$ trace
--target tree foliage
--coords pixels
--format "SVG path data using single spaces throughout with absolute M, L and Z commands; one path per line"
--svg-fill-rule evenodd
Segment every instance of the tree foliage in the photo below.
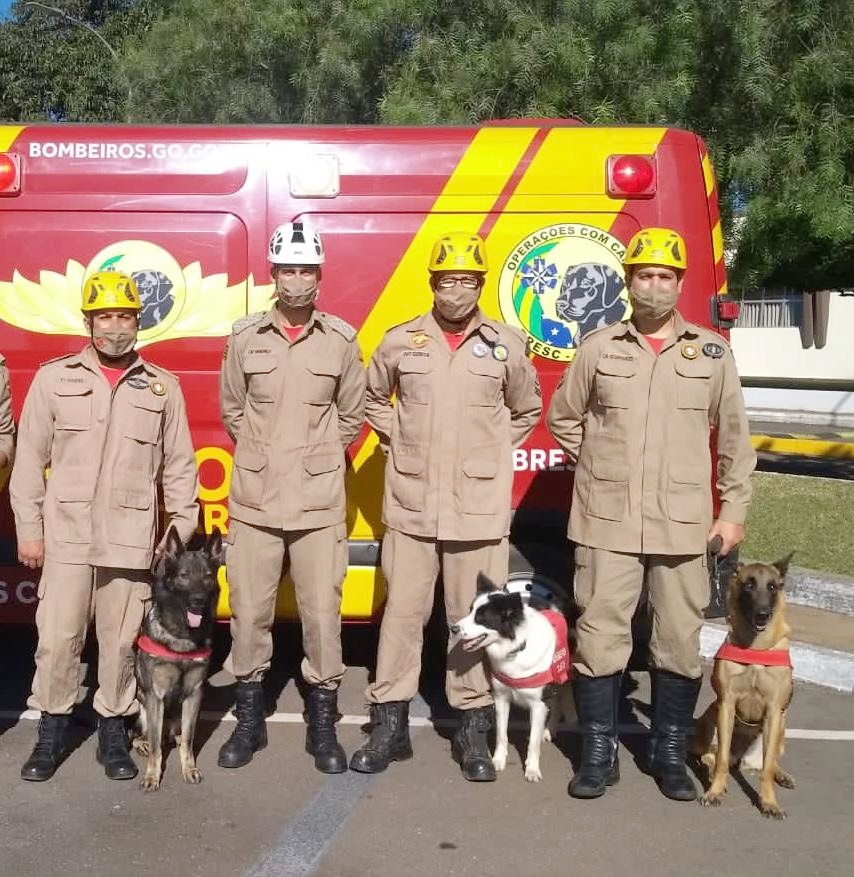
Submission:
M 809 288 L 854 283 L 854 23 L 849 0 L 268 0 L 46 0 L 91 26 L 111 44 L 115 57 L 86 29 L 18 0 L 12 21 L 0 25 L 0 113 L 7 118 L 221 123 L 246 122 L 434 124 L 476 123 L 486 118 L 577 116 L 590 123 L 666 124 L 689 128 L 704 137 L 717 164 L 726 234 L 737 255 L 732 272 L 735 283 L 785 283 Z

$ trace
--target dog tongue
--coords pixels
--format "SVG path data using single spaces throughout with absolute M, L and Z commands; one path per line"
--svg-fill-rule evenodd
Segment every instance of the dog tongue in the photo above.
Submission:
M 200 626 L 202 619 L 202 615 L 187 611 L 187 619 L 188 623 L 191 628 L 197 628 Z

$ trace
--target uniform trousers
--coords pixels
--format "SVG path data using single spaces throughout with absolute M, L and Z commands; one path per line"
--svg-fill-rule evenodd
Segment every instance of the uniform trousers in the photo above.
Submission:
M 232 647 L 224 666 L 240 681 L 261 681 L 270 667 L 273 650 L 272 629 L 275 619 L 276 599 L 286 561 L 293 581 L 298 611 L 302 627 L 304 658 L 301 665 L 302 675 L 308 684 L 331 689 L 337 688 L 344 673 L 341 645 L 341 605 L 342 587 L 348 564 L 348 545 L 345 524 L 307 530 L 283 530 L 258 526 L 231 519 L 229 527 L 227 561 Z
M 469 613 L 475 595 L 478 572 L 483 572 L 501 587 L 507 581 L 509 550 L 507 538 L 489 541 L 446 541 L 413 536 L 391 529 L 385 535 L 382 548 L 382 570 L 388 586 L 388 595 L 381 626 L 375 681 L 367 689 L 366 696 L 369 703 L 411 700 L 417 691 L 420 672 L 423 630 L 432 612 L 435 583 L 441 571 L 447 622 L 452 625 Z M 491 705 L 492 698 L 482 652 L 467 653 L 452 639 L 449 643 L 446 673 L 446 692 L 450 706 L 464 710 Z
M 709 578 L 706 555 L 644 555 L 618 552 L 578 545 L 575 551 L 575 598 L 581 613 L 576 626 L 577 642 L 572 659 L 576 672 L 586 676 L 607 676 L 622 671 L 628 663 L 632 648 L 631 622 L 646 580 L 652 617 L 652 630 L 649 648 L 652 667 L 692 678 L 700 677 L 702 671 L 699 653 L 700 632 L 703 622 L 703 611 L 710 601 Z
M 134 667 L 136 638 L 150 601 L 150 578 L 147 570 L 110 568 L 45 560 L 38 589 L 39 602 L 36 613 L 38 641 L 35 657 L 36 669 L 28 705 L 32 708 L 54 714 L 69 714 L 78 698 L 80 678 L 80 658 L 90 621 L 94 618 L 98 649 L 98 686 L 94 696 L 94 709 L 103 717 L 135 715 L 138 711 Z

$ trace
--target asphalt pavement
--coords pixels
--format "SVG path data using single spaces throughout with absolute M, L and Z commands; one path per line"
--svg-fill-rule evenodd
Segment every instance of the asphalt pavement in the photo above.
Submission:
M 575 801 L 565 791 L 580 741 L 569 716 L 556 743 L 543 746 L 541 784 L 525 783 L 522 768 L 526 731 L 524 715 L 515 716 L 509 765 L 495 784 L 465 783 L 448 752 L 453 719 L 442 697 L 442 674 L 436 669 L 426 674 L 412 710 L 414 758 L 374 777 L 352 774 L 327 777 L 316 772 L 304 749 L 302 702 L 294 680 L 299 661 L 298 627 L 277 628 L 275 669 L 268 682 L 269 746 L 242 770 L 226 771 L 216 767 L 216 752 L 234 726 L 229 713 L 233 680 L 218 667 L 227 646 L 227 634 L 219 637 L 197 745 L 204 781 L 196 787 L 181 782 L 177 752 L 168 758 L 161 790 L 144 794 L 135 782 L 109 782 L 96 762 L 93 716 L 84 702 L 75 726 L 76 748 L 51 781 L 35 785 L 20 781 L 19 770 L 35 739 L 35 716 L 22 712 L 32 669 L 33 634 L 27 629 L 0 630 L 0 874 L 21 877 L 76 877 L 80 875 L 239 877 L 396 875 L 534 875 L 554 872 L 605 875 L 837 875 L 848 871 L 854 855 L 854 834 L 850 831 L 854 788 L 854 696 L 798 683 L 789 713 L 784 765 L 798 780 L 794 791 L 778 790 L 789 819 L 781 824 L 764 819 L 756 807 L 757 776 L 733 775 L 724 805 L 716 811 L 666 800 L 634 762 L 645 741 L 649 699 L 647 673 L 627 676 L 621 715 L 621 782 L 598 801 Z M 345 658 L 349 667 L 340 695 L 340 737 L 349 754 L 360 744 L 365 713 L 363 692 L 375 646 L 375 630 L 351 627 L 345 634 Z M 713 698 L 708 683 L 703 689 L 698 711 Z

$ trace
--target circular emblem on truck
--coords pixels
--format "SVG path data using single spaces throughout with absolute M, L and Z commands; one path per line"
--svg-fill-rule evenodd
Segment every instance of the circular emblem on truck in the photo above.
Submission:
M 602 229 L 582 223 L 560 223 L 541 228 L 519 241 L 505 260 L 499 279 L 499 304 L 504 321 L 519 327 L 528 334 L 530 349 L 539 357 L 568 362 L 573 359 L 577 345 L 587 332 L 624 318 L 630 311 L 621 262 L 626 247 L 616 238 Z
M 168 331 L 180 315 L 185 301 L 185 281 L 184 274 L 178 263 L 168 251 L 152 242 L 139 240 L 126 240 L 114 243 L 97 253 L 86 268 L 86 276 L 97 271 L 120 271 L 133 277 L 136 283 L 142 304 L 139 338 L 144 341 L 154 340 Z

